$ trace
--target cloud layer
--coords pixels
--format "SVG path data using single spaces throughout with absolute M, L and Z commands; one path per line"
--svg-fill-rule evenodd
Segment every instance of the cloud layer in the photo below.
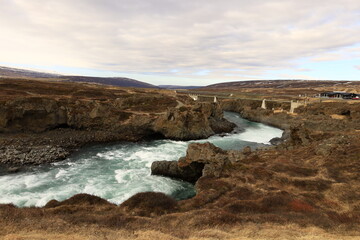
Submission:
M 360 0 L 327 0 L 326 2 L 309 0 L 270 0 L 199 0 L 195 1 L 185 0 L 181 1 L 169 0 L 61 0 L 0 0 L 2 11 L 0 15 L 0 62 L 5 62 L 42 65 L 57 65 L 115 71 L 201 78 L 257 78 L 271 71 L 286 69 L 296 69 L 301 59 L 313 59 L 310 61 L 330 61 L 356 54 L 359 58 L 360 28 Z M 307 74 L 303 69 L 298 69 L 300 74 Z

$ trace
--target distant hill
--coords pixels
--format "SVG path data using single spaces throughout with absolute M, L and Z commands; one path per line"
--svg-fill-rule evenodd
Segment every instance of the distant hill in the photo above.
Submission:
M 12 68 L 0 66 L 0 77 L 9 77 L 28 78 L 58 78 L 62 75 L 57 74 L 47 73 L 29 70 L 20 69 L 16 68 Z
M 273 88 L 277 89 L 300 88 L 315 88 L 340 86 L 353 85 L 360 85 L 360 82 L 350 81 L 344 81 L 322 80 L 248 80 L 250 81 L 245 81 L 229 82 L 214 84 L 201 88 L 202 89 L 230 89 L 253 88 Z
M 157 86 L 140 81 L 128 78 L 114 77 L 113 78 L 109 77 L 98 77 L 78 76 L 62 76 L 61 79 L 65 80 L 63 81 L 80 82 L 81 82 L 93 83 L 116 86 L 127 87 L 150 88 L 158 88 Z
M 14 68 L 4 67 L 0 66 L 0 78 L 4 77 L 21 78 L 42 78 L 58 80 L 62 81 L 81 82 L 93 83 L 107 85 L 126 87 L 150 88 L 158 88 L 157 86 L 136 80 L 128 78 L 114 77 L 99 77 L 77 76 L 71 76 L 56 74 L 27 70 Z
M 172 85 L 159 85 L 158 87 L 166 89 L 194 89 L 204 87 L 202 86 L 188 86 Z

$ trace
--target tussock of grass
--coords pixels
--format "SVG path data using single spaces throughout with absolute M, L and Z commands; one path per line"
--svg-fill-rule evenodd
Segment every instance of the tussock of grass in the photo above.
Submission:
M 101 198 L 93 195 L 87 194 L 78 194 L 71 197 L 70 198 L 59 203 L 59 206 L 68 205 L 114 205 L 103 199 Z
M 144 193 L 139 193 L 133 196 L 120 205 L 125 211 L 129 212 L 133 215 L 144 216 L 155 216 L 173 212 L 178 209 L 178 202 L 174 199 L 168 196 L 163 193 L 155 192 L 142 192 Z
M 316 227 L 310 227 L 302 228 L 294 224 L 286 224 L 282 225 L 272 224 L 244 224 L 234 228 L 223 229 L 215 227 L 188 232 L 189 237 L 177 237 L 170 233 L 166 233 L 156 230 L 148 230 L 146 229 L 138 231 L 118 230 L 112 230 L 101 228 L 95 230 L 91 226 L 72 229 L 70 233 L 68 230 L 62 232 L 56 231 L 50 233 L 43 230 L 23 230 L 5 235 L 0 239 L 9 240 L 66 240 L 70 239 L 75 240 L 158 240 L 178 240 L 182 239 L 193 240 L 215 240 L 219 239 L 230 240 L 268 240 L 272 239 L 281 240 L 325 240 L 359 240 L 359 235 L 355 232 L 348 232 L 344 233 L 340 229 L 332 232 L 328 232 Z M 175 231 L 184 231 L 180 228 Z

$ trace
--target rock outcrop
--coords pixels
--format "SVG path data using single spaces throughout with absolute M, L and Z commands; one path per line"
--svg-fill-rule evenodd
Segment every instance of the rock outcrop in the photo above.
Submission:
M 207 138 L 216 133 L 227 132 L 231 132 L 235 126 L 235 124 L 229 122 L 224 119 L 222 110 L 219 104 L 211 103 L 195 103 L 194 105 L 186 107 L 168 109 L 165 115 L 159 117 L 155 122 L 153 128 L 155 132 L 159 132 L 167 138 L 173 139 L 184 140 L 198 139 Z
M 219 176 L 221 172 L 223 167 L 229 160 L 226 155 L 224 150 L 215 146 L 210 143 L 191 143 L 188 147 L 186 156 L 179 159 L 179 161 L 159 161 L 153 162 L 151 167 L 151 171 L 153 175 L 159 175 L 171 177 L 180 179 L 194 183 L 202 176 Z
M 178 162 L 179 161 L 156 161 L 152 163 L 151 169 L 151 173 L 152 175 L 156 175 L 179 179 L 189 182 L 194 183 L 201 177 L 203 173 L 202 173 L 204 166 L 204 164 L 195 162 L 183 167 L 179 167 Z
M 111 131 L 121 130 L 122 122 L 128 119 L 131 115 L 122 109 L 115 106 L 113 102 L 109 101 L 89 100 L 61 99 L 52 99 L 40 97 L 32 97 L 30 98 L 21 98 L 7 101 L 0 105 L 0 133 L 15 133 L 30 132 L 37 133 L 59 128 L 68 128 L 84 130 L 113 130 Z
M 225 168 L 233 163 L 240 161 L 250 154 L 251 154 L 251 150 L 248 146 L 242 151 L 225 151 L 218 147 L 210 143 L 193 143 L 188 146 L 186 156 L 181 158 L 177 161 L 156 161 L 152 163 L 151 172 L 154 175 L 158 175 L 181 179 L 182 180 L 194 183 L 201 177 L 219 177 L 224 169 Z
M 219 176 L 225 164 L 229 163 L 229 159 L 227 158 L 226 151 L 223 150 L 210 143 L 194 143 L 189 145 L 187 152 L 185 157 L 179 159 L 179 164 L 178 164 L 180 168 L 185 168 L 195 163 L 200 163 L 204 165 L 203 172 L 202 176 Z

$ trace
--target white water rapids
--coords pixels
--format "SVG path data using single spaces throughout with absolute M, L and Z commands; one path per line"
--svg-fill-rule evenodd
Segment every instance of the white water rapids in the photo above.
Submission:
M 136 193 L 147 191 L 163 192 L 178 199 L 183 199 L 193 196 L 195 193 L 193 185 L 189 183 L 158 176 L 151 176 L 150 167 L 153 161 L 164 160 L 176 160 L 185 155 L 188 144 L 192 142 L 210 142 L 224 149 L 241 149 L 246 146 L 256 147 L 265 144 L 269 144 L 269 140 L 275 137 L 281 137 L 282 130 L 259 123 L 251 122 L 241 118 L 238 113 L 226 112 L 224 116 L 244 130 L 237 133 L 226 134 L 225 136 L 213 136 L 208 139 L 195 141 L 184 141 L 158 140 L 136 143 L 125 143 L 98 145 L 85 148 L 64 161 L 51 164 L 47 166 L 34 167 L 28 171 L 9 175 L 0 176 L 0 203 L 12 203 L 20 207 L 29 206 L 43 207 L 48 201 L 55 199 L 61 201 L 79 193 L 86 193 L 95 195 L 117 204 L 121 203 Z

